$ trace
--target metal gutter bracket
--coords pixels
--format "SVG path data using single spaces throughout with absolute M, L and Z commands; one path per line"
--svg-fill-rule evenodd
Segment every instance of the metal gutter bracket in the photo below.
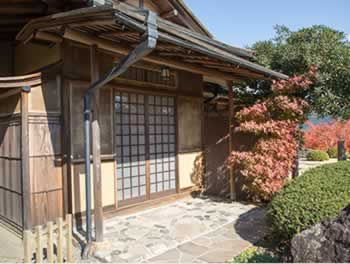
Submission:
M 140 10 L 140 12 L 145 14 L 146 31 L 142 37 L 142 42 L 123 59 L 117 64 L 106 74 L 102 78 L 91 84 L 91 85 L 86 92 L 84 98 L 84 127 L 85 135 L 84 139 L 85 149 L 85 163 L 86 181 L 85 179 L 86 187 L 86 241 L 87 243 L 83 252 L 83 258 L 87 258 L 89 256 L 91 249 L 92 235 L 91 212 L 91 188 L 90 184 L 91 180 L 91 172 L 90 168 L 91 164 L 90 156 L 91 150 L 90 132 L 91 124 L 91 120 L 90 97 L 95 91 L 101 88 L 109 82 L 122 74 L 131 66 L 153 51 L 156 47 L 158 39 L 157 15 L 151 11 L 147 10 Z

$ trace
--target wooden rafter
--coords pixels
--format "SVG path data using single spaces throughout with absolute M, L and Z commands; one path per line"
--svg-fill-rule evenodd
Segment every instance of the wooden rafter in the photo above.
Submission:
M 171 10 L 161 14 L 160 16 L 165 19 L 169 19 L 175 17 L 179 15 L 179 13 L 177 9 L 171 9 Z

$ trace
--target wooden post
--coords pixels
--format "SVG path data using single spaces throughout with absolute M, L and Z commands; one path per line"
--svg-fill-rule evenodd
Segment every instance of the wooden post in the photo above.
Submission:
M 229 127 L 228 132 L 229 130 L 229 150 L 228 148 L 229 154 L 232 152 L 233 148 L 233 141 L 232 137 L 233 131 L 233 119 L 234 115 L 233 100 L 233 91 L 232 89 L 233 83 L 229 81 L 227 83 L 228 89 L 229 107 L 228 111 Z M 236 199 L 235 186 L 235 182 L 233 169 L 230 167 L 229 171 L 230 177 L 230 198 L 231 200 L 235 200 Z
M 24 263 L 31 263 L 32 261 L 32 243 L 31 245 L 32 239 L 32 234 L 30 230 L 25 230 L 27 231 L 24 231 L 23 241 L 24 249 Z
M 346 155 L 345 140 L 341 139 L 342 140 L 338 140 L 338 161 L 342 161 L 347 159 Z
M 63 220 L 61 217 L 57 219 L 57 263 L 63 263 L 63 241 L 64 237 L 63 230 Z
M 100 104 L 100 94 L 99 90 L 96 90 L 93 95 L 92 116 L 92 141 L 93 163 L 94 192 L 94 210 L 95 236 L 96 242 L 103 242 L 103 215 L 102 192 L 101 162 L 101 143 L 99 118 Z M 98 48 L 95 44 L 90 47 L 91 80 L 92 83 L 99 79 L 99 71 Z
M 53 251 L 54 239 L 53 235 L 54 231 L 53 222 L 48 222 L 47 225 L 47 233 L 47 262 L 49 263 L 53 263 Z
M 21 94 L 21 163 L 22 161 L 21 167 L 22 179 L 23 201 L 23 225 L 24 229 L 32 229 L 31 194 L 30 174 L 29 155 L 29 136 L 28 113 L 28 92 L 22 91 Z
M 73 247 L 72 242 L 72 215 L 68 214 L 67 216 L 66 214 L 66 239 L 67 257 L 67 261 L 68 263 L 72 263 L 73 261 L 73 255 L 72 251 Z

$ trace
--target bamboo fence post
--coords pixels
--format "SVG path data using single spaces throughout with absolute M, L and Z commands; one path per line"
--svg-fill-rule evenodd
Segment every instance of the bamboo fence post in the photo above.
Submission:
M 72 215 L 68 214 L 67 216 L 66 214 L 66 235 L 67 239 L 66 243 L 67 249 L 67 262 L 71 263 L 73 262 L 72 245 Z
M 47 260 L 49 263 L 53 263 L 53 255 L 54 237 L 53 238 L 54 229 L 53 222 L 48 222 L 47 225 L 48 232 L 47 237 Z
M 63 232 L 63 220 L 62 218 L 58 218 L 57 221 L 57 230 L 58 234 L 57 239 L 57 263 L 62 263 L 63 261 L 63 241 L 64 237 Z
M 41 238 L 42 234 L 41 230 L 42 232 L 41 226 L 37 226 L 35 227 L 35 231 L 36 249 L 36 261 L 37 263 L 41 263 L 43 260 L 43 250 Z
M 31 263 L 32 257 L 32 247 L 31 243 L 32 235 L 31 231 L 27 230 L 25 231 L 24 232 L 24 242 L 23 240 L 24 246 L 24 263 Z

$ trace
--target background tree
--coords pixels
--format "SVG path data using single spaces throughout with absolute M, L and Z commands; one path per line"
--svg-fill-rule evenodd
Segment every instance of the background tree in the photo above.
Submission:
M 331 120 L 333 121 L 317 124 L 313 124 L 311 121 L 307 122 L 308 127 L 304 134 L 304 147 L 311 149 L 315 149 L 327 151 L 333 148 L 337 149 L 337 142 L 340 140 L 345 140 L 347 150 L 350 150 L 350 120 L 341 121 Z
M 271 69 L 282 72 L 290 76 L 299 75 L 305 73 L 311 66 L 316 65 L 318 69 L 318 76 L 317 81 L 312 88 L 299 95 L 307 100 L 311 106 L 311 110 L 322 117 L 327 116 L 331 116 L 337 118 L 346 118 L 350 117 L 350 44 L 347 40 L 345 33 L 323 26 L 318 25 L 308 28 L 304 28 L 297 31 L 292 31 L 284 26 L 275 26 L 276 35 L 272 40 L 256 42 L 251 48 L 256 52 L 257 62 Z M 271 83 L 264 81 L 246 82 L 241 86 L 236 88 L 236 93 L 240 100 L 240 104 L 247 105 L 253 104 L 256 100 L 271 95 Z

